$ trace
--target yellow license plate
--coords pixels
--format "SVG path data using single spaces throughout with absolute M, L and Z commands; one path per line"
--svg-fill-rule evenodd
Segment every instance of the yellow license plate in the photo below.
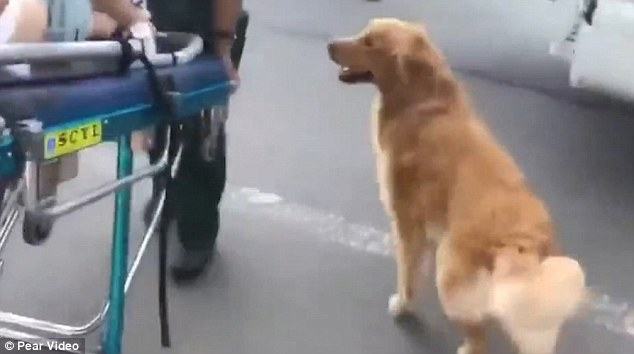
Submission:
M 71 153 L 98 144 L 102 141 L 102 124 L 99 119 L 94 121 L 84 122 L 83 124 L 74 126 L 67 128 L 55 130 L 45 134 L 45 158 L 49 159 Z

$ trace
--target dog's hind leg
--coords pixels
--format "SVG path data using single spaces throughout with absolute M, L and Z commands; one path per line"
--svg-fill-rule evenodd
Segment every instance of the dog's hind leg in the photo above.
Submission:
M 487 350 L 485 323 L 487 319 L 488 296 L 490 285 L 490 280 L 486 270 L 478 270 L 468 269 L 460 262 L 461 258 L 451 246 L 449 238 L 444 238 L 440 243 L 436 251 L 436 282 L 439 298 L 444 311 L 448 318 L 464 332 L 465 340 L 463 344 L 458 350 L 457 354 L 485 354 Z
M 480 323 L 472 323 L 462 322 L 464 323 L 459 323 L 459 325 L 463 331 L 465 336 L 465 340 L 461 347 L 458 349 L 457 354 L 485 354 L 487 350 L 487 346 L 485 328 L 484 324 Z
M 418 289 L 418 281 L 422 274 L 422 260 L 425 254 L 426 244 L 425 231 L 416 223 L 400 220 L 393 222 L 393 229 L 395 244 L 395 249 L 397 268 L 397 292 L 390 297 L 388 307 L 390 314 L 396 317 L 401 315 L 412 314 L 415 312 L 415 301 L 417 297 Z
M 516 345 L 519 354 L 555 354 L 556 345 L 559 329 L 556 328 L 551 330 L 533 331 L 515 329 L 511 335 Z

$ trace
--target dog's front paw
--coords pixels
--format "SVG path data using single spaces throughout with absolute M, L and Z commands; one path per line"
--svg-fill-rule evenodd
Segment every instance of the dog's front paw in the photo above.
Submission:
M 458 354 L 471 354 L 471 352 L 469 346 L 466 344 L 464 344 L 458 348 L 457 353 Z
M 414 315 L 414 310 L 413 305 L 409 302 L 403 299 L 398 294 L 394 294 L 389 298 L 388 305 L 388 312 L 394 317 L 399 317 L 407 315 Z
M 485 351 L 481 348 L 475 347 L 468 343 L 465 343 L 458 349 L 457 354 L 485 354 Z

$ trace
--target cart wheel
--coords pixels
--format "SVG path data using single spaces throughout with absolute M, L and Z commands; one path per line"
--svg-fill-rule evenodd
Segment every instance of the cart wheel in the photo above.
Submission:
M 33 217 L 27 213 L 24 217 L 23 226 L 23 239 L 27 244 L 35 246 L 40 245 L 45 242 L 48 238 L 52 229 L 53 222 L 49 220 L 45 220 Z

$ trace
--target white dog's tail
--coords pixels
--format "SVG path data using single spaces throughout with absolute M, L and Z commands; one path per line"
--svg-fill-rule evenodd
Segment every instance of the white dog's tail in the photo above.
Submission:
M 562 325 L 566 320 L 575 315 L 589 298 L 589 293 L 586 287 L 584 271 L 576 260 L 565 257 L 550 257 L 542 262 L 539 271 L 529 277 L 521 276 L 500 279 L 496 279 L 493 285 L 491 301 L 491 314 L 499 320 L 504 328 L 515 342 L 521 354 L 550 354 L 554 353 L 557 338 Z

